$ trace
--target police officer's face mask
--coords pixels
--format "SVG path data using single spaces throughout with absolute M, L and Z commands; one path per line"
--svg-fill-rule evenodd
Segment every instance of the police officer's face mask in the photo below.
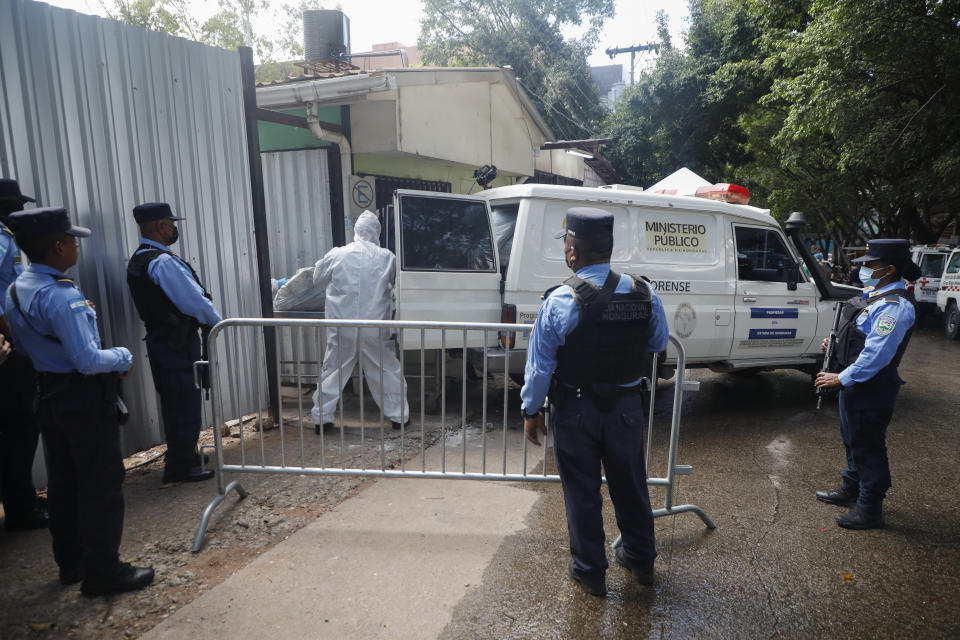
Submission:
M 879 282 L 885 274 L 878 278 L 873 277 L 875 271 L 882 269 L 885 271 L 886 267 L 881 267 L 877 269 L 865 266 L 861 266 L 859 273 L 859 277 L 864 286 L 871 287 L 876 287 Z

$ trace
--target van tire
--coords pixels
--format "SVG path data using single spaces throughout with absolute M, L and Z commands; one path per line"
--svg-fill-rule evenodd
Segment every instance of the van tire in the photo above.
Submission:
M 955 301 L 950 301 L 944 314 L 944 329 L 946 338 L 953 340 L 960 337 L 960 310 Z

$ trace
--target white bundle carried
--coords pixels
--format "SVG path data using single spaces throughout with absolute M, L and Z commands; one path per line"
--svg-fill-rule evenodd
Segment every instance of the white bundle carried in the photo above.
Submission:
M 279 311 L 308 311 L 317 312 L 324 311 L 325 293 L 324 289 L 316 287 L 313 282 L 313 267 L 300 268 L 295 275 L 282 284 L 274 297 L 274 310 Z

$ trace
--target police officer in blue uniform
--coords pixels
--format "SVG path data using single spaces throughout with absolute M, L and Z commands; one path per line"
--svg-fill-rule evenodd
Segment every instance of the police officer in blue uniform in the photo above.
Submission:
M 7 531 L 19 531 L 46 527 L 49 521 L 48 513 L 37 496 L 32 477 L 32 468 L 40 433 L 33 412 L 36 383 L 36 376 L 28 357 L 18 350 L 13 350 L 4 364 L 0 366 L 0 498 L 4 505 L 4 526 Z M 0 178 L 0 299 L 22 270 L 21 256 L 12 231 L 5 223 L 11 213 L 23 210 L 24 204 L 36 200 L 22 194 L 16 180 Z M 13 340 L 0 303 L 0 333 Z
M 664 350 L 669 336 L 666 318 L 659 297 L 643 279 L 615 273 L 609 265 L 613 246 L 613 214 L 599 209 L 580 207 L 567 210 L 565 229 L 555 237 L 564 239 L 565 261 L 576 275 L 546 293 L 529 341 L 524 385 L 521 391 L 525 433 L 529 441 L 540 447 L 538 435 L 547 433 L 541 408 L 548 391 L 552 407 L 555 457 L 564 493 L 571 554 L 568 572 L 590 595 L 603 596 L 606 592 L 605 572 L 608 566 L 602 518 L 601 463 L 605 472 L 623 544 L 616 552 L 616 562 L 630 570 L 639 584 L 652 584 L 654 576 L 655 538 L 643 453 L 644 380 L 651 375 L 652 353 Z
M 37 418 L 44 441 L 48 476 L 48 498 L 53 549 L 63 585 L 83 581 L 81 592 L 88 597 L 142 588 L 153 580 L 153 569 L 136 567 L 119 560 L 118 552 L 122 533 L 124 506 L 122 483 L 125 473 L 120 445 L 117 404 L 118 378 L 128 376 L 132 368 L 132 356 L 125 347 L 102 349 L 94 310 L 75 283 L 63 273 L 76 264 L 79 252 L 77 238 L 90 236 L 90 230 L 72 225 L 65 208 L 40 208 L 13 214 L 8 218 L 19 245 L 32 262 L 5 294 L 4 309 L 19 348 L 28 355 L 38 373 L 39 397 Z
M 882 503 L 891 482 L 885 439 L 886 429 L 891 419 L 896 398 L 903 381 L 898 375 L 897 368 L 909 341 L 916 317 L 913 296 L 908 292 L 904 278 L 915 281 L 921 270 L 911 259 L 909 241 L 897 239 L 875 239 L 868 243 L 865 255 L 852 261 L 861 264 L 859 278 L 867 288 L 864 293 L 845 302 L 835 348 L 834 372 L 820 372 L 814 382 L 818 389 L 840 387 L 839 404 L 841 437 L 846 451 L 847 468 L 843 473 L 841 486 L 833 490 L 816 492 L 817 499 L 826 503 L 849 507 L 849 511 L 835 518 L 839 526 L 857 530 L 881 527 L 883 523 Z
M 201 358 L 201 329 L 205 332 L 222 319 L 192 266 L 167 248 L 180 238 L 176 222 L 184 218 L 175 216 L 167 203 L 157 202 L 138 205 L 132 211 L 140 230 L 140 244 L 128 263 L 127 274 L 128 284 L 138 312 L 146 327 L 146 344 L 155 387 L 159 395 L 167 449 L 163 483 L 202 481 L 213 477 L 213 470 L 203 470 L 196 449 L 202 420 L 201 395 L 194 382 L 193 363 Z

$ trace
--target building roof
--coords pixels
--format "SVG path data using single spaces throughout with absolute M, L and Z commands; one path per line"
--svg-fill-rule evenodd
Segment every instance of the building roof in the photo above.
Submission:
M 520 86 L 512 69 L 497 67 L 416 67 L 363 73 L 349 72 L 324 76 L 303 76 L 269 84 L 258 85 L 257 102 L 259 107 L 275 109 L 285 107 L 302 105 L 310 102 L 326 105 L 339 105 L 354 102 L 371 93 L 396 90 L 398 86 L 446 84 L 459 84 L 469 80 L 481 81 L 480 76 L 487 75 L 489 81 L 500 81 L 510 89 L 546 140 L 554 139 L 553 133 L 524 89 Z

